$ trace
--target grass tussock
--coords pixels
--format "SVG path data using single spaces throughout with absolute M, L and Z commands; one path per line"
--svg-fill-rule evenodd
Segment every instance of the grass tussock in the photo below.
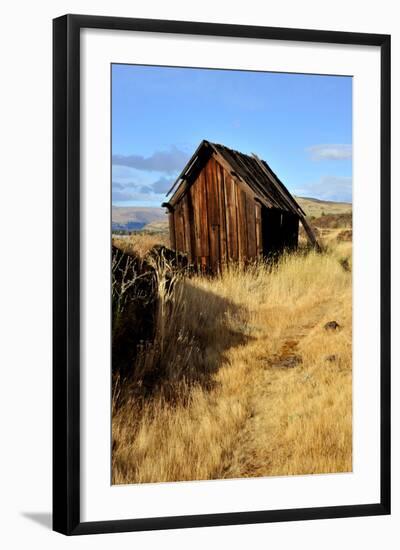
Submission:
M 121 235 L 114 235 L 112 241 L 117 247 L 129 254 L 137 255 L 143 258 L 147 252 L 157 245 L 169 246 L 169 236 L 165 233 L 149 233 L 143 232 L 141 233 L 133 233 L 129 235 L 119 236 Z
M 352 470 L 351 307 L 351 243 L 339 243 L 333 238 L 325 243 L 324 254 L 311 252 L 286 255 L 272 267 L 258 262 L 245 269 L 234 265 L 219 278 L 177 276 L 174 286 L 165 286 L 166 276 L 158 265 L 160 292 L 156 337 L 138 355 L 135 379 L 128 384 L 116 379 L 114 386 L 112 429 L 113 437 L 112 474 L 114 484 L 337 472 L 347 472 Z M 140 389 L 144 373 L 155 375 L 160 382 L 150 396 Z M 325 330 L 324 325 L 334 319 L 340 326 L 334 331 Z

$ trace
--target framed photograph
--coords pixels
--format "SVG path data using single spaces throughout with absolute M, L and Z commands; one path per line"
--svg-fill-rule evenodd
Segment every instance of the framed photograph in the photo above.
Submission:
M 53 507 L 54 530 L 68 535 L 390 514 L 390 36 L 385 35 L 188 22 L 67 15 L 54 20 L 54 450 Z

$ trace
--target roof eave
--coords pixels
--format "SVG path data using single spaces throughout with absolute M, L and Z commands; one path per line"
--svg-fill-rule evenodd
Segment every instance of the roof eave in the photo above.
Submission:
M 175 188 L 175 191 L 169 200 L 170 203 L 180 186 L 186 180 L 185 176 L 192 166 L 196 161 L 196 156 L 198 156 L 202 148 L 208 147 L 209 143 L 207 140 L 202 140 L 196 150 L 190 158 L 177 178 L 172 186 L 166 194 L 166 196 L 170 195 Z

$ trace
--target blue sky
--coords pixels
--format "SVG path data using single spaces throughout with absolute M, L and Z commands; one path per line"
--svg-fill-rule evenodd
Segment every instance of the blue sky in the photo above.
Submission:
M 255 153 L 266 161 L 291 192 L 300 196 L 308 196 L 328 200 L 352 201 L 352 77 L 159 67 L 113 64 L 112 70 L 112 203 L 121 206 L 159 206 L 165 199 L 165 194 L 202 139 L 216 142 L 248 154 Z

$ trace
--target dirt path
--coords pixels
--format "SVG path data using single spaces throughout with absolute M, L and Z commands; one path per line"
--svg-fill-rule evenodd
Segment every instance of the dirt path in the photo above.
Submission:
M 282 459 L 290 461 L 290 449 L 284 450 L 284 433 L 293 419 L 298 416 L 297 409 L 298 404 L 293 395 L 296 391 L 296 387 L 302 380 L 307 379 L 306 366 L 299 351 L 299 346 L 302 340 L 317 324 L 321 322 L 326 312 L 326 305 L 320 304 L 313 313 L 311 323 L 309 315 L 308 321 L 304 326 L 288 329 L 281 336 L 279 350 L 276 354 L 262 358 L 256 363 L 252 365 L 252 379 L 247 394 L 247 402 L 248 416 L 235 440 L 235 444 L 226 454 L 221 476 L 227 478 L 252 476 L 262 476 L 273 475 L 274 469 L 282 469 Z M 267 338 L 266 334 L 259 338 Z M 293 400 L 293 410 L 290 409 Z

